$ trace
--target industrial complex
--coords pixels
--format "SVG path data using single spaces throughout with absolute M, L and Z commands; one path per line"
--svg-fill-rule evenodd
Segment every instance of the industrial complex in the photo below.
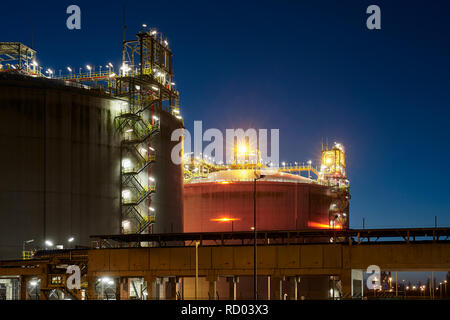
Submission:
M 223 164 L 195 155 L 184 155 L 182 164 L 174 164 L 170 154 L 177 143 L 170 138 L 174 130 L 184 128 L 174 76 L 173 57 L 167 38 L 159 31 L 145 26 L 132 40 L 124 40 L 122 46 L 122 64 L 118 67 L 109 62 L 102 67 L 86 66 L 85 72 L 68 67 L 64 74 L 39 66 L 36 51 L 21 43 L 0 41 L 0 141 L 9 156 L 1 158 L 2 178 L 0 184 L 1 209 L 0 216 L 0 299 L 76 299 L 85 300 L 110 299 L 335 299 L 364 297 L 363 271 L 371 264 L 385 265 L 385 270 L 450 270 L 449 244 L 444 241 L 450 234 L 447 228 L 404 230 L 349 230 L 349 181 L 346 174 L 346 151 L 340 142 L 322 146 L 320 163 L 316 168 L 311 161 L 274 167 L 250 158 L 259 151 L 247 145 L 234 145 L 236 156 L 234 163 Z M 370 239 L 403 237 L 404 243 L 370 244 Z M 78 272 L 80 277 L 79 286 L 67 285 Z M 422 255 L 423 259 L 410 260 L 410 251 Z M 412 245 L 416 237 L 433 239 Z M 387 261 L 395 251 L 397 258 Z

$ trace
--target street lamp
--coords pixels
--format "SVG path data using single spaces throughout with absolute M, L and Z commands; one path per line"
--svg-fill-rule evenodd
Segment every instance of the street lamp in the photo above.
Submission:
M 261 179 L 265 177 L 265 175 L 259 174 L 259 177 L 254 178 L 254 299 L 257 300 L 257 218 L 256 213 L 257 215 L 256 204 L 257 200 L 256 193 L 256 181 Z
M 46 249 L 48 247 L 52 247 L 53 246 L 53 242 L 49 240 L 47 240 L 45 241 Z

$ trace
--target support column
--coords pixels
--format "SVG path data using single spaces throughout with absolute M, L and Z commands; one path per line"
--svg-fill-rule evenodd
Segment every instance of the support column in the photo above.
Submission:
M 275 276 L 273 277 L 272 278 L 272 286 L 273 294 L 272 296 L 274 300 L 282 300 L 282 279 L 283 281 L 282 277 L 279 277 Z
M 176 277 L 169 277 L 167 282 L 166 285 L 166 299 L 172 300 L 176 300 Z
M 298 300 L 298 278 L 296 275 L 294 278 L 293 276 L 294 288 L 294 293 L 293 298 L 294 300 Z
M 229 283 L 229 300 L 236 300 L 237 294 L 237 284 L 239 281 L 239 277 L 235 276 L 231 277 L 228 277 L 227 280 Z
M 47 266 L 44 266 L 42 272 L 42 273 L 39 278 L 40 278 L 40 300 L 47 300 L 47 297 L 45 293 L 46 293 L 48 285 L 48 281 Z
M 175 285 L 176 283 L 175 290 L 176 300 L 181 300 L 182 298 L 182 286 L 181 281 L 183 280 L 179 277 L 176 277 L 176 280 Z
M 88 282 L 88 287 L 86 300 L 97 300 L 96 292 L 95 291 L 96 281 L 96 277 L 88 274 L 87 280 Z
M 153 294 L 152 290 L 152 286 L 155 279 L 153 276 L 149 275 L 145 275 L 144 278 L 145 283 L 146 281 L 147 293 L 147 300 L 151 300 L 152 298 L 152 294 Z
M 120 287 L 120 300 L 129 300 L 130 296 L 130 293 L 129 278 L 121 278 L 119 279 Z
M 25 276 L 20 276 L 19 279 L 19 300 L 27 300 L 29 299 L 27 287 L 27 277 Z
M 208 293 L 209 300 L 216 300 L 217 298 L 217 293 L 216 295 L 217 288 L 216 290 L 217 277 L 215 276 L 208 276 L 207 281 L 208 279 L 209 284 L 209 288 Z
M 351 285 L 352 278 L 351 275 L 351 270 L 347 269 L 348 270 L 343 270 L 340 275 L 341 287 L 341 294 L 343 299 L 350 299 L 352 298 Z

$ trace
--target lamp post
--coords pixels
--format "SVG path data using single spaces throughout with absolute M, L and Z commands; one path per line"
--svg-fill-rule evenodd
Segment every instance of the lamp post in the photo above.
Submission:
M 256 181 L 261 179 L 265 177 L 265 175 L 260 174 L 259 177 L 254 178 L 254 298 L 256 301 L 258 296 L 257 293 L 257 227 L 256 204 L 257 200 L 256 193 Z

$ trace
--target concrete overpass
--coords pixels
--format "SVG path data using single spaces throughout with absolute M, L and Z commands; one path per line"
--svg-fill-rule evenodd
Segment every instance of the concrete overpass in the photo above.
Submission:
M 152 297 L 152 283 L 159 278 L 173 278 L 196 277 L 196 260 L 198 256 L 198 277 L 204 277 L 208 283 L 209 297 L 215 297 L 217 278 L 226 276 L 230 279 L 245 276 L 253 276 L 253 245 L 242 240 L 243 244 L 237 245 L 234 238 L 229 239 L 229 243 L 222 241 L 227 236 L 216 237 L 220 244 L 211 244 L 211 234 L 196 234 L 197 239 L 203 238 L 204 245 L 199 247 L 196 255 L 196 247 L 189 244 L 186 239 L 176 237 L 172 241 L 184 241 L 184 246 L 162 246 L 162 242 L 152 244 L 159 247 L 133 247 L 103 248 L 106 241 L 122 241 L 131 246 L 143 239 L 140 235 L 131 242 L 124 236 L 107 236 L 99 237 L 103 242 L 102 248 L 86 250 L 71 250 L 67 252 L 49 252 L 41 254 L 40 258 L 29 260 L 5 261 L 0 262 L 0 277 L 11 276 L 19 276 L 23 287 L 30 276 L 40 277 L 43 291 L 43 299 L 47 290 L 64 286 L 66 276 L 61 266 L 73 264 L 80 265 L 84 278 L 87 283 L 87 295 L 90 299 L 96 296 L 94 284 L 98 278 L 107 276 L 117 279 L 117 292 L 122 292 L 122 298 L 126 298 L 127 278 L 143 278 L 147 284 L 147 297 Z M 397 241 L 368 242 L 366 237 L 360 234 L 359 242 L 350 234 L 335 238 L 338 243 L 303 243 L 298 241 L 299 236 L 289 235 L 289 242 L 278 239 L 279 244 L 274 237 L 265 237 L 273 242 L 267 241 L 258 244 L 257 267 L 259 276 L 269 276 L 272 280 L 272 298 L 281 298 L 281 279 L 292 279 L 293 285 L 292 298 L 299 298 L 296 284 L 298 279 L 307 276 L 334 276 L 341 281 L 341 290 L 343 298 L 349 298 L 362 288 L 362 274 L 369 265 L 376 265 L 387 271 L 450 271 L 450 241 L 438 239 L 447 238 L 447 229 L 441 228 L 427 234 L 433 237 L 428 240 L 416 240 L 408 239 Z M 230 298 L 235 298 L 237 281 L 230 281 Z M 52 278 L 57 274 L 60 278 L 60 283 L 52 284 Z M 419 235 L 410 228 L 408 233 L 412 238 Z M 146 235 L 154 240 L 158 235 Z M 319 234 L 309 235 L 316 240 Z M 159 235 L 161 237 L 175 237 L 172 235 Z M 177 291 L 177 283 L 174 283 L 173 290 Z M 80 297 L 79 293 L 75 292 L 71 294 Z M 22 297 L 27 293 L 22 289 Z M 391 236 L 390 231 L 385 234 Z M 247 237 L 241 234 L 241 238 Z

